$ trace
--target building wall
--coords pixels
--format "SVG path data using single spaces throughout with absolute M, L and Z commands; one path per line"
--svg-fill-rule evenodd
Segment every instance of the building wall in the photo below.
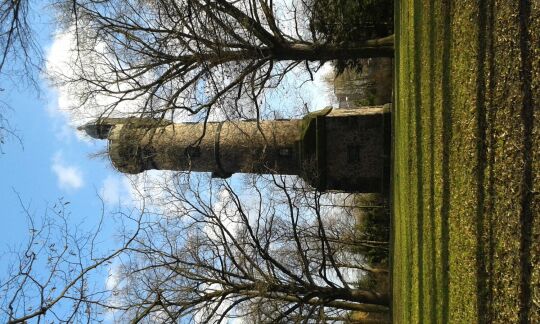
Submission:
M 384 165 L 384 141 L 383 118 L 382 110 L 372 110 L 360 115 L 355 115 L 344 113 L 340 115 L 332 114 L 326 117 L 326 153 L 327 157 L 326 166 L 326 185 L 328 189 L 341 188 L 350 188 L 350 190 L 366 192 L 380 192 Z

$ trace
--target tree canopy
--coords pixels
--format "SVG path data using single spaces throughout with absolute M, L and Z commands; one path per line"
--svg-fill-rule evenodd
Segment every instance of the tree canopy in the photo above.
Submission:
M 312 21 L 309 7 L 301 2 L 203 0 L 158 0 L 154 1 L 122 0 L 94 1 L 60 1 L 67 33 L 75 33 L 73 63 L 69 71 L 56 71 L 55 80 L 68 86 L 80 109 L 100 106 L 99 115 L 117 114 L 121 105 L 130 106 L 130 112 L 146 116 L 160 117 L 180 111 L 207 117 L 214 107 L 236 118 L 242 117 L 247 105 L 254 108 L 252 118 L 258 116 L 261 95 L 268 89 L 277 87 L 287 73 L 296 68 L 303 67 L 310 73 L 318 67 L 309 62 L 321 63 L 333 59 L 384 56 L 393 56 L 393 37 L 335 44 L 329 37 L 317 32 Z
M 0 2 L 0 153 L 2 146 L 10 135 L 17 137 L 10 123 L 6 113 L 12 108 L 3 100 L 2 95 L 7 85 L 14 85 L 18 83 L 22 80 L 26 84 L 32 84 L 36 89 L 38 88 L 36 80 L 42 61 L 42 56 L 41 49 L 36 40 L 36 37 L 29 21 L 29 16 L 31 9 L 29 0 L 20 0 L 16 1 L 4 1 Z
M 359 288 L 356 282 L 358 273 L 376 271 L 355 260 L 344 246 L 358 244 L 342 235 L 351 226 L 350 219 L 332 213 L 321 193 L 306 188 L 299 182 L 287 177 L 272 177 L 249 184 L 252 193 L 238 192 L 226 180 L 210 188 L 204 179 L 197 177 L 187 181 L 175 178 L 176 184 L 166 186 L 160 198 L 161 208 L 121 214 L 125 221 L 131 220 L 132 224 L 123 232 L 118 249 L 104 255 L 97 253 L 95 244 L 100 241 L 99 233 L 84 234 L 79 238 L 70 233 L 68 223 L 60 223 L 58 235 L 51 235 L 50 228 L 35 225 L 36 231 L 13 270 L 11 279 L 2 283 L 4 297 L 0 304 L 4 320 L 16 323 L 26 320 L 55 318 L 59 322 L 73 320 L 97 320 L 107 313 L 122 321 L 176 323 L 181 319 L 199 323 L 213 323 L 235 318 L 257 318 L 258 322 L 305 321 L 347 317 L 350 311 L 386 312 L 389 296 L 385 293 Z M 109 268 L 109 278 L 105 289 L 95 284 L 93 272 Z M 39 259 L 49 260 L 47 271 L 36 270 Z M 64 219 L 65 204 L 59 204 L 57 215 Z M 34 242 L 45 240 L 44 247 L 35 247 Z

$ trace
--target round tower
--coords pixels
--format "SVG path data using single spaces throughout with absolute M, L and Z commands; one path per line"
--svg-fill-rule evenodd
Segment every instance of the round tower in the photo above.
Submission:
M 132 174 L 151 169 L 211 172 L 218 177 L 227 177 L 234 173 L 264 173 L 299 174 L 299 165 L 296 147 L 299 139 L 299 120 L 262 121 L 258 123 L 254 121 L 193 123 L 169 123 L 157 122 L 153 124 L 149 121 L 143 123 L 136 119 L 103 119 L 98 122 L 83 127 L 92 137 L 107 138 L 109 142 L 109 155 L 113 164 L 119 171 Z
M 121 172 L 133 174 L 152 169 L 206 172 L 212 172 L 214 177 L 226 178 L 235 173 L 282 174 L 299 175 L 319 190 L 336 190 L 366 192 L 381 192 L 385 190 L 389 166 L 389 107 L 378 106 L 366 108 L 334 110 L 330 108 L 309 114 L 302 120 L 250 121 L 194 123 L 180 123 L 142 118 L 103 118 L 80 128 L 94 138 L 107 139 L 109 143 L 108 152 L 113 165 Z

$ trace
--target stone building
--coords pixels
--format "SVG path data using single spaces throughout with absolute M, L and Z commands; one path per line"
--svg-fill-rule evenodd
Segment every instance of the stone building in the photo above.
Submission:
M 133 174 L 152 169 L 207 172 L 212 172 L 214 177 L 226 178 L 235 173 L 281 174 L 298 175 L 318 190 L 335 190 L 355 192 L 384 192 L 389 170 L 390 126 L 389 105 L 354 109 L 335 109 L 329 108 L 309 114 L 302 119 L 263 121 L 236 121 L 197 123 L 175 123 L 150 119 L 132 118 L 103 118 L 80 127 L 92 137 L 109 140 L 108 153 L 115 168 L 122 172 Z

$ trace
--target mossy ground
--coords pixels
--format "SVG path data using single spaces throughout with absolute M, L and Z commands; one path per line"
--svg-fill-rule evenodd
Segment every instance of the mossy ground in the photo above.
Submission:
M 477 322 L 540 323 L 540 1 L 515 0 L 397 0 L 396 5 L 396 64 L 395 99 L 393 115 L 394 158 L 392 187 L 393 229 L 393 303 L 392 308 L 394 323 L 472 323 Z

